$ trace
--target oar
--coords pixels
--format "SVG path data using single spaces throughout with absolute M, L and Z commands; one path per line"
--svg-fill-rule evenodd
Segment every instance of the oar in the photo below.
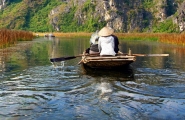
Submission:
M 75 56 L 72 56 L 66 57 L 52 58 L 49 60 L 52 62 L 58 62 L 68 60 L 73 59 L 77 57 L 81 57 L 83 55 L 79 55 Z
M 66 57 L 52 58 L 49 60 L 52 62 L 58 62 L 67 60 L 74 59 L 74 58 L 83 56 L 82 53 L 81 55 L 73 56 Z M 169 54 L 131 54 L 131 56 L 135 56 L 138 57 L 136 56 L 141 57 L 147 56 L 152 57 L 162 57 L 169 56 Z M 99 54 L 93 54 L 91 55 L 86 55 L 89 56 L 99 56 Z M 126 53 L 118 53 L 124 55 L 129 55 Z
M 132 56 L 145 57 L 143 56 L 156 57 L 165 57 L 170 55 L 168 54 L 131 54 Z
M 120 52 L 119 51 L 118 56 L 119 54 L 124 55 L 134 56 L 143 57 L 147 56 L 152 57 L 165 57 L 170 55 L 168 54 L 131 54 L 129 55 L 128 53 L 124 53 Z
M 73 56 L 63 57 L 55 58 L 51 58 L 50 61 L 53 62 L 58 62 L 72 59 L 79 57 L 86 56 L 99 56 L 99 54 L 89 54 L 85 55 L 83 54 L 79 54 L 81 55 Z

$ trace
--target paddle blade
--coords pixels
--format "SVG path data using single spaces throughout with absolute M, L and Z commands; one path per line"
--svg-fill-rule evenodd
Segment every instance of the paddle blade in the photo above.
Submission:
M 76 58 L 76 56 L 73 56 L 69 57 L 65 57 L 55 58 L 51 58 L 50 61 L 53 62 L 58 62 L 72 59 Z

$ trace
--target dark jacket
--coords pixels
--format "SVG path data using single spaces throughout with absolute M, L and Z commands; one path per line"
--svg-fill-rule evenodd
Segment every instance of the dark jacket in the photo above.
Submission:
M 119 50 L 118 46 L 119 44 L 119 42 L 118 37 L 114 35 L 110 35 L 114 37 L 114 47 L 115 45 L 114 50 L 117 54 Z
M 91 44 L 90 49 L 90 50 L 95 52 L 99 52 L 98 45 L 99 44 Z

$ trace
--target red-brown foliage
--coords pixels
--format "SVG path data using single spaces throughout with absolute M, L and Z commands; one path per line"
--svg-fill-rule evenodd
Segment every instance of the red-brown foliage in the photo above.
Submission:
M 32 40 L 34 37 L 33 33 L 26 31 L 16 30 L 0 29 L 0 48 L 6 47 L 16 43 L 16 41 L 20 41 L 21 40 L 25 41 L 28 40 Z

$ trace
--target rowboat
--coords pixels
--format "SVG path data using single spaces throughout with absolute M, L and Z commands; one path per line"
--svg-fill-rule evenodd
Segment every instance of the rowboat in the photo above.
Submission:
M 51 33 L 49 34 L 45 34 L 44 37 L 55 37 L 55 35 Z
M 119 54 L 115 55 L 117 56 L 100 56 L 83 54 L 82 57 L 81 62 L 80 60 L 79 64 L 83 64 L 85 66 L 92 68 L 108 69 L 120 68 L 125 67 L 129 65 L 135 61 L 136 61 L 136 56 L 127 55 Z
M 81 64 L 87 67 L 92 68 L 110 69 L 115 68 L 125 68 L 127 67 L 132 63 L 136 61 L 136 57 L 166 57 L 170 55 L 168 54 L 131 54 L 131 50 L 130 49 L 128 53 L 117 52 L 119 53 L 115 55 L 117 56 L 101 56 L 98 54 L 88 54 L 84 52 L 85 53 L 75 56 L 62 57 L 56 58 L 52 58 L 51 57 L 50 62 L 58 62 L 73 59 L 78 57 L 82 57 L 81 61 L 77 64 Z

